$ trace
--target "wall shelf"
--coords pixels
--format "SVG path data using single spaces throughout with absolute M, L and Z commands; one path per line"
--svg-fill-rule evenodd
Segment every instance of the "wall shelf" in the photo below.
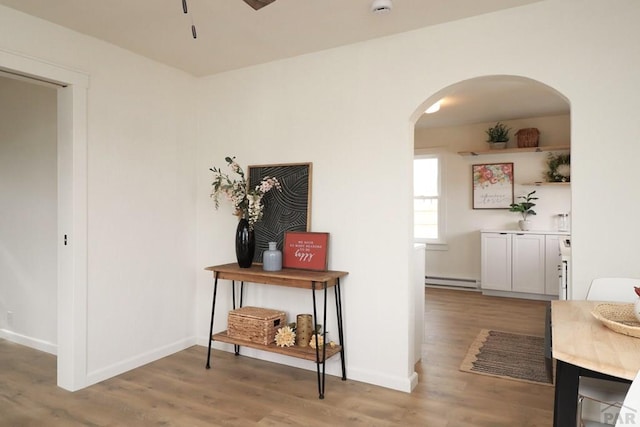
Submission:
M 526 183 L 522 183 L 519 185 L 528 186 L 568 186 L 572 183 L 568 182 L 528 182 Z
M 464 151 L 458 152 L 459 155 L 464 156 L 498 155 L 505 154 L 516 153 L 539 152 L 562 151 L 570 151 L 570 145 L 558 145 L 556 146 L 542 146 L 536 147 L 518 148 L 496 149 L 490 150 L 468 151 Z

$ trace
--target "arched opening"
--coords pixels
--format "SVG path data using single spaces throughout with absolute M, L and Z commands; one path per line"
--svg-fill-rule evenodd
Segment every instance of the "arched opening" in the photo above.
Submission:
M 557 230 L 557 215 L 571 211 L 571 185 L 553 186 L 532 186 L 531 184 L 545 181 L 549 152 L 521 152 L 511 150 L 490 152 L 480 156 L 466 156 L 459 153 L 489 151 L 485 130 L 499 121 L 511 128 L 508 148 L 518 148 L 517 139 L 514 133 L 523 128 L 536 128 L 540 130 L 539 147 L 569 146 L 571 132 L 569 102 L 552 88 L 534 80 L 515 76 L 490 76 L 475 78 L 454 84 L 429 97 L 419 108 L 420 113 L 437 101 L 441 100 L 441 110 L 433 114 L 421 114 L 415 125 L 414 146 L 417 151 L 440 153 L 442 160 L 441 180 L 442 184 L 441 234 L 437 242 L 427 245 L 427 275 L 461 280 L 460 285 L 474 286 L 480 278 L 480 250 L 479 229 L 515 229 L 518 216 L 506 209 L 474 209 L 471 168 L 472 164 L 509 162 L 514 164 L 513 191 L 515 197 L 535 190 L 538 197 L 537 214 L 533 219 L 533 230 Z
M 518 76 L 497 75 L 474 78 L 453 84 L 435 93 L 423 102 L 414 113 L 414 146 L 416 155 L 437 156 L 440 185 L 433 186 L 437 204 L 434 214 L 436 218 L 435 239 L 422 239 L 427 246 L 425 258 L 425 285 L 457 291 L 463 290 L 496 295 L 482 288 L 481 247 L 481 230 L 517 230 L 519 214 L 509 211 L 508 205 L 497 209 L 478 209 L 473 203 L 473 165 L 509 163 L 513 165 L 513 203 L 521 195 L 536 191 L 536 216 L 532 218 L 532 229 L 542 233 L 558 231 L 558 214 L 571 212 L 571 187 L 569 183 L 545 185 L 549 156 L 569 152 L 571 134 L 570 105 L 566 98 L 556 90 L 538 81 Z M 560 291 L 557 266 L 543 265 L 539 273 L 544 283 L 539 292 L 502 292 L 495 303 L 509 305 L 513 298 L 545 300 L 557 298 Z M 485 131 L 499 121 L 511 128 L 507 150 L 490 150 Z M 549 147 L 563 147 L 560 151 L 537 151 L 518 148 L 516 132 L 525 128 L 536 128 L 540 131 L 539 146 L 543 150 Z M 425 110 L 438 101 L 441 105 L 438 112 L 426 115 Z M 489 319 L 499 313 L 488 313 L 484 318 Z

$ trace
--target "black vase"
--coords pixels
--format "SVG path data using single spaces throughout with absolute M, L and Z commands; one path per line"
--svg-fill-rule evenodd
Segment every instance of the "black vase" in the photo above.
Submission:
M 251 267 L 253 261 L 255 250 L 255 237 L 254 230 L 250 229 L 248 220 L 244 219 L 240 219 L 237 227 L 235 239 L 235 243 L 236 257 L 240 268 L 247 268 Z

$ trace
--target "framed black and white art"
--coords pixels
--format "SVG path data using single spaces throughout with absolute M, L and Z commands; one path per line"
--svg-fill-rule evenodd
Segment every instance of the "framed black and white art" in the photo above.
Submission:
M 273 177 L 277 178 L 281 186 L 282 191 L 269 191 L 263 198 L 264 209 L 262 220 L 254 225 L 256 246 L 254 258 L 254 262 L 262 262 L 263 251 L 268 250 L 268 243 L 273 241 L 278 243 L 278 248 L 282 249 L 284 234 L 289 231 L 307 232 L 310 228 L 311 218 L 311 189 L 312 163 L 295 163 L 291 164 L 257 165 L 248 166 L 248 182 L 249 188 L 254 188 L 264 177 Z

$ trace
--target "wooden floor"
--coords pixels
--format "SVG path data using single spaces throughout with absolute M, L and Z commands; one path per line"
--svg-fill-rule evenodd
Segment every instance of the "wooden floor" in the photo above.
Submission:
M 461 372 L 457 369 L 469 345 L 482 328 L 538 335 L 543 335 L 544 319 L 544 302 L 486 297 L 474 292 L 426 289 L 425 342 L 422 362 L 416 367 L 421 381 L 411 395 L 349 380 L 345 382 L 335 377 L 327 377 L 325 400 L 316 399 L 316 373 L 216 351 L 212 370 L 204 370 L 206 348 L 194 347 L 75 393 L 56 388 L 56 362 L 54 356 L 0 340 L 0 426 L 337 426 L 401 426 L 456 427 L 471 426 L 504 427 L 548 426 L 552 425 L 553 387 L 531 384 Z

